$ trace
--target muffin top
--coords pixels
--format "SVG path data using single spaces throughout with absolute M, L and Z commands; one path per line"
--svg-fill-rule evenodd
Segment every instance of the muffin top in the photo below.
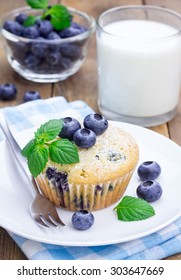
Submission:
M 78 184 L 96 184 L 111 181 L 116 179 L 122 176 L 127 173 L 135 167 L 138 161 L 139 153 L 138 146 L 134 138 L 127 132 L 109 123 L 109 127 L 102 135 L 98 136 L 95 144 L 92 148 L 84 149 L 78 148 L 79 157 L 80 161 L 74 164 L 60 164 L 53 162 L 50 159 L 42 173 L 46 173 L 47 167 L 53 167 L 57 169 L 57 171 L 62 171 L 68 174 L 67 178 L 69 184 L 73 183 Z

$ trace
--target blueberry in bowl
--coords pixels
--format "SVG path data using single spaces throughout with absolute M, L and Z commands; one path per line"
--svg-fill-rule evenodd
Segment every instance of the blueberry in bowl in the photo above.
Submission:
M 2 19 L 1 26 L 1 34 L 5 42 L 5 50 L 8 62 L 14 70 L 27 80 L 38 82 L 49 83 L 64 80 L 78 71 L 84 62 L 86 58 L 90 38 L 95 29 L 95 21 L 92 17 L 85 13 L 72 8 L 67 8 L 61 4 L 57 4 L 52 6 L 48 6 L 43 9 L 27 7 L 20 8 L 9 13 Z M 66 15 L 65 19 L 61 18 L 61 14 Z M 56 14 L 56 21 L 54 16 Z

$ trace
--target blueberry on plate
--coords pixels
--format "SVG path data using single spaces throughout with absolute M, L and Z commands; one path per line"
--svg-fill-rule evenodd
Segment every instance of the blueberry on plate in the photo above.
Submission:
M 70 140 L 73 140 L 73 136 L 76 131 L 81 128 L 81 126 L 79 122 L 75 119 L 70 117 L 66 117 L 64 118 L 63 119 L 63 125 L 62 129 L 59 134 L 59 137 L 64 138 L 66 138 Z
M 13 34 L 19 36 L 21 36 L 24 30 L 23 26 L 19 23 L 15 21 L 9 20 L 7 21 L 5 21 L 3 25 L 3 28 Z
M 41 99 L 40 93 L 38 91 L 34 91 L 33 90 L 25 92 L 23 99 L 24 102 L 33 101 L 34 100 Z
M 158 182 L 149 180 L 141 183 L 138 187 L 136 191 L 138 197 L 143 199 L 147 201 L 148 202 L 153 202 L 157 200 L 161 197 L 162 193 L 162 188 L 160 184 Z
M 108 127 L 108 122 L 102 115 L 98 114 L 90 114 L 86 116 L 83 122 L 85 128 L 87 128 L 93 131 L 97 135 L 101 135 Z
M 80 129 L 79 129 L 74 133 L 73 140 L 76 145 L 81 148 L 91 148 L 96 142 L 96 134 L 91 130 L 86 128 L 82 128 Z
M 72 223 L 75 228 L 75 229 L 80 230 L 86 230 L 90 228 L 93 224 L 94 222 L 94 218 L 93 214 L 89 212 L 86 210 L 79 210 L 81 211 L 76 211 L 72 216 Z
M 15 85 L 14 84 L 6 83 L 8 84 L 4 84 L 0 85 L 0 99 L 3 100 L 11 100 L 15 99 L 15 98 L 17 94 L 17 89 Z
M 159 176 L 161 172 L 161 168 L 159 164 L 157 162 L 153 161 L 146 161 L 142 163 L 138 168 L 137 173 L 140 178 L 142 181 L 149 180 L 154 180 Z

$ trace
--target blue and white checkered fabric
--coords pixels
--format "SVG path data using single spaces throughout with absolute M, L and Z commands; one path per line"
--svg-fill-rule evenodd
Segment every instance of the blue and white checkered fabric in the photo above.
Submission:
M 126 259 L 131 260 L 157 260 L 181 252 L 181 217 L 173 223 L 161 230 L 148 236 L 136 240 L 118 244 L 104 246 L 82 247 L 76 247 L 47 244 L 38 242 L 24 238 L 13 233 L 9 233 L 27 257 L 28 259 L 35 260 L 116 260 L 121 260 Z M 14 107 L 10 107 L 2 109 L 5 114 L 12 132 L 15 134 L 26 129 L 36 126 L 45 121 L 53 116 L 73 116 L 79 118 L 83 117 L 93 111 L 83 101 L 76 101 L 69 103 L 62 97 L 55 97 L 50 99 L 30 102 Z M 0 130 L 0 140 L 2 139 L 3 135 Z

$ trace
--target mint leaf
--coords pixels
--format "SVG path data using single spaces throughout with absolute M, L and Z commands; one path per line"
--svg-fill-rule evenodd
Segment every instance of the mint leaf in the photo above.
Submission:
M 21 154 L 25 157 L 27 157 L 32 153 L 35 148 L 36 145 L 35 140 L 36 139 L 31 139 L 33 140 L 30 140 L 26 146 L 21 150 Z
M 31 173 L 34 177 L 38 176 L 43 170 L 45 168 L 46 164 L 48 161 L 48 152 L 47 148 L 40 147 L 36 147 L 36 148 L 28 157 L 28 166 Z
M 70 21 L 71 17 L 70 14 L 68 10 L 65 6 L 57 4 L 58 5 L 54 5 L 45 11 L 45 12 L 42 16 L 43 18 L 47 18 L 45 17 L 50 16 L 50 22 L 51 22 L 54 29 L 58 30 L 62 30 L 66 28 L 70 27 L 71 19 Z
M 63 120 L 59 119 L 54 119 L 47 122 L 40 126 L 40 127 L 35 134 L 35 138 L 38 140 L 43 139 L 45 143 L 45 141 L 50 141 L 57 137 L 60 132 L 62 128 L 63 122 Z
M 37 19 L 37 17 L 35 16 L 28 16 L 26 20 L 24 21 L 23 25 L 24 27 L 28 27 L 34 25 Z
M 113 209 L 117 211 L 117 213 L 118 219 L 122 221 L 137 221 L 146 219 L 156 214 L 153 208 L 149 203 L 142 199 L 133 197 L 131 196 L 125 196 L 119 204 Z
M 23 22 L 23 26 L 26 27 L 34 25 L 37 20 L 39 17 L 31 16 L 27 17 L 27 19 Z
M 33 140 L 29 141 L 27 145 L 22 149 L 21 154 L 27 158 L 29 170 L 34 177 L 38 176 L 42 172 L 45 167 L 47 162 L 48 162 L 49 158 L 53 161 L 62 164 L 71 164 L 79 162 L 79 158 L 78 151 L 75 145 L 67 139 L 61 139 L 57 137 L 61 130 L 63 125 L 63 119 L 53 119 L 41 125 L 39 129 L 35 133 L 35 137 Z
M 43 9 L 47 8 L 48 4 L 48 0 L 26 0 L 27 4 L 33 8 L 34 9 Z
M 49 149 L 50 159 L 54 162 L 56 162 L 62 164 L 70 164 L 74 163 L 79 162 L 79 157 L 78 152 L 75 145 L 71 143 L 68 139 L 62 139 L 55 141 L 50 144 Z

